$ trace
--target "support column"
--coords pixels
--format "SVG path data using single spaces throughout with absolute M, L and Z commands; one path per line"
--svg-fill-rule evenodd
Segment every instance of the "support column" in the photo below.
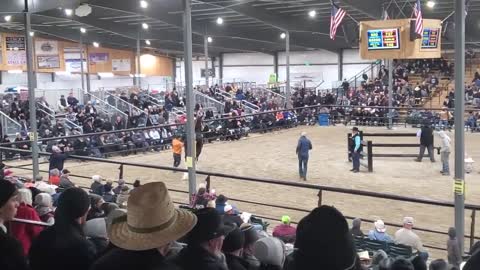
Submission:
M 389 59 L 388 62 L 388 104 L 389 108 L 388 113 L 388 119 L 389 123 L 388 125 L 388 129 L 392 129 L 393 127 L 393 108 L 392 110 L 393 102 L 393 59 Z
M 205 81 L 206 89 L 210 88 L 209 87 L 209 78 L 208 61 L 208 38 L 206 34 L 204 37 L 204 52 L 205 62 Z
M 173 66 L 172 75 L 173 85 L 172 90 L 174 86 L 175 86 L 177 74 L 177 61 L 175 57 L 172 61 L 172 68 Z
M 91 85 L 90 68 L 89 53 L 88 44 L 86 47 L 86 67 L 87 65 L 86 81 L 87 93 L 90 93 L 91 91 Z M 82 64 L 83 66 L 83 63 Z
M 80 59 L 80 60 L 81 68 L 80 66 L 81 72 L 81 81 L 82 91 L 85 91 L 84 73 L 83 60 L 83 37 L 82 33 L 80 33 L 79 44 L 80 53 L 79 51 Z
M 223 64 L 224 54 L 222 53 L 220 53 L 219 58 L 219 86 L 221 87 L 223 84 Z
M 278 52 L 274 52 L 273 58 L 274 64 L 274 73 L 275 73 L 277 77 L 277 82 L 278 80 L 278 74 L 279 66 L 278 57 L 279 53 Z
M 462 256 L 464 252 L 464 227 L 465 219 L 464 206 L 465 178 L 464 161 L 465 155 L 464 126 L 465 92 L 464 93 L 465 70 L 465 0 L 456 0 L 455 3 L 455 84 L 455 109 L 454 113 L 455 125 L 455 173 L 454 177 L 455 181 L 455 187 L 457 187 L 454 192 L 455 212 L 455 226 L 459 240 L 460 250 Z
M 286 55 L 285 53 L 286 59 L 286 108 L 291 108 L 291 100 L 290 95 L 291 97 L 290 82 L 290 38 L 289 31 L 286 31 Z
M 35 88 L 35 80 L 33 58 L 33 41 L 30 35 L 31 29 L 31 13 L 29 12 L 28 1 L 29 0 L 25 0 L 24 5 L 25 29 L 26 49 L 27 71 L 28 86 L 29 106 L 30 122 L 30 130 L 31 134 L 30 137 L 32 152 L 32 158 L 33 180 L 39 173 L 39 157 L 37 125 L 36 116 Z
M 137 88 L 141 88 L 141 80 L 140 75 L 141 71 L 140 66 L 140 52 L 141 48 L 140 41 L 140 30 L 141 32 L 140 28 L 137 36 L 136 49 L 136 66 L 134 78 L 134 85 L 137 86 L 139 87 Z
M 196 183 L 195 164 L 196 162 L 195 145 L 194 116 L 194 103 L 195 103 L 192 86 L 193 84 L 192 59 L 192 36 L 191 13 L 191 0 L 184 0 L 184 15 L 183 19 L 184 47 L 184 55 L 185 77 L 186 104 L 187 120 L 186 124 L 187 142 L 187 147 L 186 151 L 187 153 L 186 164 L 188 169 L 189 191 L 189 200 L 192 201 L 192 195 L 196 193 Z
M 343 49 L 340 49 L 338 52 L 338 81 L 343 81 Z

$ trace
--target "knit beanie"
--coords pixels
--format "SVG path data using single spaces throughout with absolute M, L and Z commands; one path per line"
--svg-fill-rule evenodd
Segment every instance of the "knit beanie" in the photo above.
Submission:
M 79 188 L 69 188 L 62 192 L 58 199 L 57 206 L 55 213 L 55 220 L 62 220 L 70 222 L 86 214 L 89 208 L 90 204 L 90 200 L 88 195 L 83 189 Z
M 245 237 L 243 232 L 237 227 L 225 237 L 222 248 L 223 251 L 228 253 L 229 252 L 233 252 L 243 248 L 245 241 Z
M 0 180 L 0 208 L 4 206 L 7 203 L 10 198 L 17 194 L 18 191 L 17 190 L 15 185 L 9 181 L 5 180 Z
M 280 240 L 276 238 L 272 237 L 266 237 L 259 240 L 255 243 L 254 250 L 254 255 L 262 264 L 277 266 L 282 267 L 285 259 L 284 243 Z
M 357 258 L 352 236 L 349 231 L 348 224 L 344 216 L 336 208 L 329 206 L 323 206 L 316 208 L 300 221 L 297 228 L 295 248 L 299 249 L 295 253 L 295 262 L 297 269 L 327 269 L 331 270 L 342 269 L 347 269 L 356 264 Z M 312 268 L 312 264 L 317 266 Z
M 403 258 L 399 258 L 395 260 L 390 267 L 390 270 L 413 270 L 415 269 L 411 262 L 408 260 Z

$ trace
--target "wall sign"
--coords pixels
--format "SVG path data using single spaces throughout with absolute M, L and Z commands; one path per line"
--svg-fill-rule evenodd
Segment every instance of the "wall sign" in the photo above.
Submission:
M 90 64 L 103 63 L 104 63 L 108 62 L 109 56 L 109 54 L 107 53 L 90 53 L 89 56 L 89 60 Z
M 37 64 L 39 69 L 45 69 L 60 68 L 60 57 L 57 55 L 53 56 L 38 56 L 37 59 Z
M 58 43 L 57 41 L 45 40 L 39 40 L 35 41 L 35 53 L 38 55 L 58 55 Z
M 24 51 L 17 51 L 11 50 L 13 51 L 6 50 L 7 65 L 26 65 L 26 52 Z
M 208 76 L 211 77 L 215 77 L 215 69 L 208 69 Z M 201 69 L 201 77 L 204 78 L 205 76 L 205 69 Z
M 121 71 L 130 72 L 131 70 L 131 64 L 130 59 L 112 59 L 112 71 Z
M 400 49 L 399 38 L 399 32 L 397 27 L 392 29 L 381 29 L 369 30 L 367 31 L 368 45 L 368 50 L 373 50 L 394 49 Z
M 8 37 L 8 36 L 4 39 L 6 39 L 6 48 L 8 52 L 8 50 L 15 51 L 24 51 L 25 49 L 25 37 Z

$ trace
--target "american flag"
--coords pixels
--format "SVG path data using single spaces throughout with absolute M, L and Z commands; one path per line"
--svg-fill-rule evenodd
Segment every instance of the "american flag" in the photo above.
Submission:
M 334 4 L 332 0 L 331 18 L 330 27 L 330 38 L 333 40 L 335 40 L 336 32 L 338 27 L 341 23 L 346 14 L 346 11 Z
M 414 6 L 414 14 L 416 18 L 415 29 L 415 33 L 421 36 L 423 35 L 423 15 L 421 9 L 421 5 L 420 0 L 417 0 Z

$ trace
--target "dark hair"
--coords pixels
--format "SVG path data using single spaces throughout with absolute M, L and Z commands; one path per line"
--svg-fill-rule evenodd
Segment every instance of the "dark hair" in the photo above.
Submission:
M 436 259 L 438 260 L 435 260 L 430 263 L 429 270 L 447 270 L 448 268 L 448 264 L 444 261 L 446 260 L 440 259 Z
M 139 181 L 138 179 L 134 181 L 133 186 L 135 188 L 139 187 L 141 184 L 140 179 Z

